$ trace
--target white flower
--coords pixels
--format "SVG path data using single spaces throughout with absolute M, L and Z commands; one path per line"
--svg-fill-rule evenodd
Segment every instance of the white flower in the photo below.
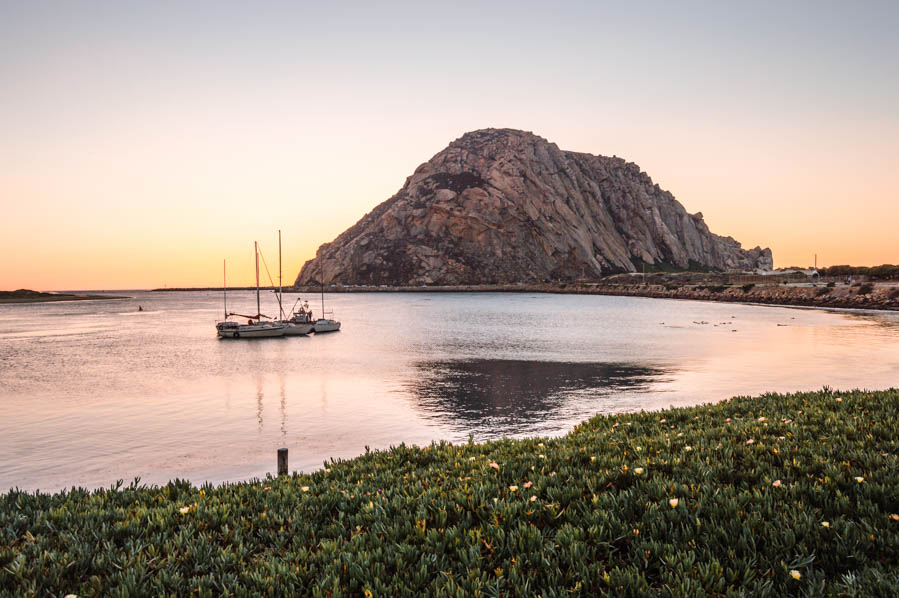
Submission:
M 188 506 L 186 506 L 181 508 L 180 507 L 179 511 L 181 514 L 185 514 L 189 512 L 190 511 L 190 507 Z
M 854 479 L 859 483 L 865 482 L 864 481 L 864 477 L 855 477 Z
M 826 528 L 830 528 L 830 523 L 827 521 L 822 521 L 821 523 L 822 527 Z
M 516 485 L 511 485 L 510 487 L 509 485 L 509 490 L 513 492 L 514 492 L 518 490 L 518 486 Z
M 641 475 L 644 471 L 645 470 L 641 467 L 638 467 L 633 470 L 636 475 Z
M 677 498 L 673 498 L 669 500 L 669 505 L 673 508 L 677 507 L 679 503 L 679 501 Z
M 772 486 L 776 487 L 780 487 L 782 484 L 781 480 L 777 479 L 779 480 L 775 480 L 772 484 Z
M 311 489 L 307 486 L 302 486 L 301 489 L 302 492 L 307 492 Z
M 794 570 L 790 570 L 790 574 L 793 579 L 798 580 L 801 578 L 801 574 L 798 570 L 792 569 Z

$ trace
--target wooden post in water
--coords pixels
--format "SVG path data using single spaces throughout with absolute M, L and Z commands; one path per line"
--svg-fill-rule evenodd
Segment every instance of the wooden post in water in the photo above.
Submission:
M 277 452 L 277 473 L 279 476 L 288 474 L 288 448 L 280 448 Z

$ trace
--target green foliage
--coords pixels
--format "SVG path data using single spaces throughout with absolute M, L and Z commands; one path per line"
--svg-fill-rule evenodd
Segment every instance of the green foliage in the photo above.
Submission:
M 723 291 L 728 288 L 727 285 L 697 285 L 696 288 L 698 290 L 707 290 L 712 293 L 718 293 Z
M 838 265 L 819 269 L 820 276 L 837 276 L 841 277 L 852 276 L 867 276 L 875 280 L 882 280 L 899 279 L 899 265 L 883 264 L 883 265 L 871 267 L 855 267 L 847 265 Z
M 870 294 L 873 290 L 873 285 L 866 283 L 859 286 L 857 292 L 858 295 L 863 295 Z
M 899 442 L 894 424 L 899 416 L 899 391 L 835 393 L 825 388 L 822 392 L 733 398 L 718 405 L 592 418 L 562 438 L 396 447 L 345 461 L 331 461 L 316 473 L 198 489 L 178 479 L 163 487 L 118 487 L 92 492 L 77 489 L 52 495 L 13 491 L 0 497 L 0 594 L 20 596 L 230 595 L 377 596 L 897 596 L 899 587 Z

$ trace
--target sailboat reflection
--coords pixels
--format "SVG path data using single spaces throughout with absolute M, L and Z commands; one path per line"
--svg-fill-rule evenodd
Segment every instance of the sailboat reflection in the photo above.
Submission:
M 531 431 L 539 428 L 539 423 L 565 415 L 563 411 L 580 412 L 583 403 L 624 390 L 639 390 L 658 380 L 664 370 L 639 365 L 616 363 L 583 363 L 507 360 L 470 360 L 466 361 L 427 361 L 414 364 L 418 375 L 405 386 L 417 399 L 419 405 L 433 417 L 451 425 L 491 436 Z M 579 403 L 571 410 L 569 403 Z

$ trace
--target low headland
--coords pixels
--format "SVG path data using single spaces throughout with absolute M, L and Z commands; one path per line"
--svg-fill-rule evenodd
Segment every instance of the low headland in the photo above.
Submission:
M 895 426 L 899 413 L 899 390 L 836 392 L 826 388 L 818 392 L 733 398 L 719 404 L 591 418 L 564 436 L 461 444 L 437 443 L 421 448 L 403 445 L 332 463 L 313 473 L 198 488 L 178 479 L 163 487 L 123 486 L 92 492 L 76 489 L 51 495 L 13 491 L 0 496 L 0 595 L 271 595 L 342 596 L 896 596 L 899 592 L 899 447 Z
M 121 299 L 127 299 L 132 298 L 127 296 L 78 294 L 40 292 L 27 289 L 20 289 L 13 291 L 0 291 L 0 304 L 53 302 L 68 301 L 98 300 Z

